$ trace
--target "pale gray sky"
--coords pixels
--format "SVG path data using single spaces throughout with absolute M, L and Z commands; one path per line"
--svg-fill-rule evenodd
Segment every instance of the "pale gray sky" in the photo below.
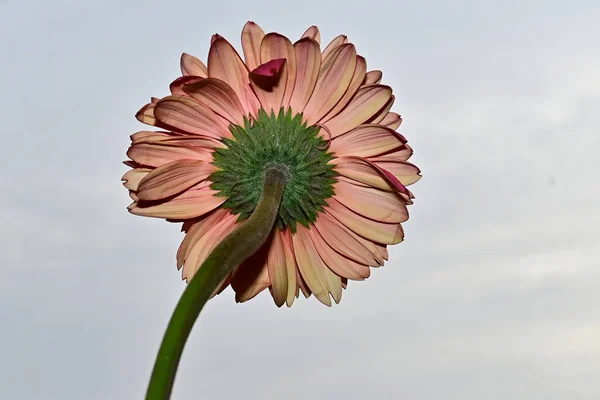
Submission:
M 332 399 L 487 400 L 590 400 L 600 398 L 600 244 L 597 176 L 600 171 L 600 50 L 600 2 L 590 1 L 303 1 L 298 3 L 265 1 L 60 1 L 4 0 L 0 5 L 0 73 L 3 158 L 1 162 L 0 231 L 0 399 L 114 400 L 142 398 L 158 345 L 171 312 L 184 286 L 175 267 L 175 252 L 182 237 L 176 225 L 127 214 L 128 195 L 120 183 L 129 134 L 143 127 L 132 116 L 150 97 L 167 95 L 168 83 L 178 75 L 178 58 L 185 51 L 205 59 L 211 34 L 218 32 L 238 46 L 241 28 L 248 19 L 295 39 L 310 25 L 319 24 L 325 42 L 342 32 L 348 35 L 372 68 L 384 70 L 384 82 L 393 86 L 397 99 L 393 110 L 405 116 L 401 131 L 415 149 L 414 159 L 425 176 L 413 189 L 417 197 L 403 243 L 390 249 L 391 261 L 364 283 L 352 283 L 339 306 L 327 309 L 314 299 L 299 299 L 291 309 L 277 309 L 266 293 L 246 304 L 235 304 L 230 290 L 212 301 L 202 315 L 184 354 L 173 398 L 328 400 Z

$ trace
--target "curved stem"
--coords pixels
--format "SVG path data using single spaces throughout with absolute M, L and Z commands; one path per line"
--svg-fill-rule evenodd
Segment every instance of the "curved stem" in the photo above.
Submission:
M 284 188 L 289 176 L 287 168 L 275 165 L 265 170 L 263 187 L 260 199 L 257 206 L 249 219 L 230 234 L 217 245 L 194 275 L 181 297 L 174 311 L 162 341 L 155 363 L 146 395 L 146 400 L 162 400 L 169 399 L 182 352 L 191 330 L 200 312 L 205 304 L 212 296 L 232 270 L 242 262 L 257 251 L 267 239 L 273 227 L 279 208 Z

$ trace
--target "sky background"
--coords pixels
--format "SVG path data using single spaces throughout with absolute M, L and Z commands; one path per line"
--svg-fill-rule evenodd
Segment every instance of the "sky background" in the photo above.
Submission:
M 0 216 L 0 398 L 16 400 L 142 399 L 165 325 L 184 286 L 175 265 L 175 252 L 182 238 L 178 225 L 127 214 L 128 196 L 120 181 L 130 134 L 143 128 L 133 115 L 152 96 L 166 96 L 169 82 L 179 75 L 179 56 L 184 51 L 206 59 L 211 34 L 219 32 L 240 49 L 239 35 L 246 20 L 255 20 L 266 32 L 277 31 L 295 40 L 312 24 L 320 26 L 324 43 L 345 32 L 372 69 L 382 69 L 397 98 L 393 110 L 405 117 L 401 130 L 415 150 L 413 158 L 425 177 L 411 188 L 417 197 L 405 227 L 406 241 L 390 249 L 390 261 L 363 283 L 351 283 L 340 305 L 328 309 L 313 298 L 296 300 L 292 308 L 276 308 L 267 292 L 247 304 L 236 304 L 229 289 L 206 307 L 185 350 L 172 399 L 312 399 L 503 400 L 507 399 L 590 400 L 600 398 L 600 222 L 599 199 L 600 145 L 600 3 L 596 1 L 301 1 L 78 1 L 4 0 L 0 2 L 0 105 L 2 142 Z

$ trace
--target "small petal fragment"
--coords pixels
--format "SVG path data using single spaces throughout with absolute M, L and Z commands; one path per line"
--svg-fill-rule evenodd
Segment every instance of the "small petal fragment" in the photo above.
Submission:
M 176 195 L 205 179 L 217 169 L 213 165 L 203 161 L 182 159 L 163 165 L 155 169 L 143 178 L 139 184 L 137 195 L 139 199 L 148 201 L 159 200 Z

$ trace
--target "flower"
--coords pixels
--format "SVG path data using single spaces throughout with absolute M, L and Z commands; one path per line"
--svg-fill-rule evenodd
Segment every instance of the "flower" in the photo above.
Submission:
M 218 292 L 231 285 L 239 302 L 247 301 L 268 287 L 277 306 L 291 305 L 301 292 L 307 297 L 312 294 L 325 305 L 339 302 L 349 280 L 363 280 L 370 276 L 370 267 L 382 266 L 388 258 L 387 245 L 400 243 L 404 236 L 402 225 L 408 218 L 407 207 L 414 197 L 406 187 L 420 179 L 420 169 L 407 161 L 413 152 L 402 135 L 396 132 L 402 121 L 398 114 L 390 111 L 395 100 L 390 87 L 380 84 L 382 73 L 377 70 L 367 71 L 366 61 L 344 35 L 338 36 L 321 52 L 319 29 L 312 25 L 296 43 L 277 33 L 265 34 L 257 24 L 248 21 L 241 34 L 244 62 L 228 41 L 217 35 L 213 36 L 206 64 L 185 52 L 181 58 L 182 75 L 170 84 L 171 95 L 152 99 L 135 116 L 142 122 L 163 130 L 133 133 L 126 163 L 131 169 L 122 178 L 134 202 L 127 208 L 133 214 L 183 222 L 184 239 L 177 253 L 177 265 L 186 281 L 190 279 L 214 247 L 252 213 L 260 195 L 262 171 L 271 163 L 284 164 L 290 172 L 275 226 L 268 240 L 257 253 L 233 270 Z

